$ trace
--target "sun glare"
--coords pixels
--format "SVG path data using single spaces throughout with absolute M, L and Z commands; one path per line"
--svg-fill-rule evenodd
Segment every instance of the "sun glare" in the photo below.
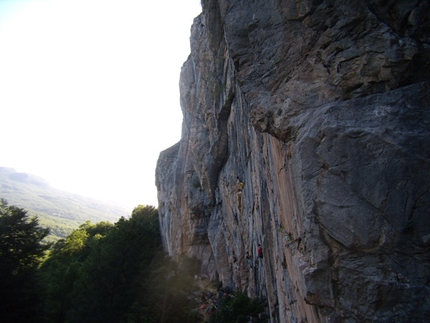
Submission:
M 139 204 L 156 204 L 155 167 L 159 152 L 180 140 L 181 115 L 178 85 L 180 69 L 189 52 L 189 32 L 193 19 L 200 11 L 200 0 L 179 2 L 170 0 L 170 4 L 141 1 L 60 1 L 39 0 L 35 1 L 9 1 L 9 6 L 0 17 L 0 40 L 2 47 L 0 54 L 0 102 L 3 124 L 0 135 L 7 140 L 1 157 L 3 166 L 11 167 L 43 177 L 60 188 L 122 203 L 131 206 Z

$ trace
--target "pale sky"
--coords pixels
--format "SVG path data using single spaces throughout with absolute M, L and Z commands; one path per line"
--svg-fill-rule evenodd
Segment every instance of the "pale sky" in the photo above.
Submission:
M 30 173 L 44 178 L 56 188 L 125 205 L 131 210 L 139 204 L 157 205 L 155 178 L 156 162 L 160 153 L 180 140 L 182 116 L 179 101 L 179 70 L 189 54 L 189 38 L 192 21 L 201 11 L 200 0 L 115 0 L 0 0 L 0 166 L 14 168 L 18 171 Z

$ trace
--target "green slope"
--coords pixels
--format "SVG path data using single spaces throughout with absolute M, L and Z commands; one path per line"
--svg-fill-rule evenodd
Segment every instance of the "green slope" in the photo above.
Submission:
M 20 173 L 11 168 L 0 167 L 0 197 L 8 201 L 9 205 L 14 205 L 28 210 L 29 214 L 38 216 L 41 225 L 51 229 L 51 239 L 65 238 L 70 232 L 81 224 L 88 220 L 94 223 L 102 221 L 116 222 L 122 216 L 126 216 L 130 213 L 126 208 L 78 195 L 55 189 L 47 182 L 43 179 L 33 175 L 25 173 Z

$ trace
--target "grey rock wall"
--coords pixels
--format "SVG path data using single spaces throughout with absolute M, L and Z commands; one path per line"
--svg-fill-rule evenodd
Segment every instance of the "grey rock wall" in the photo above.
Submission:
M 430 1 L 367 1 L 203 0 L 203 14 L 194 20 L 191 32 L 191 54 L 183 66 L 180 79 L 181 103 L 184 118 L 181 142 L 160 154 L 156 172 L 160 220 L 165 249 L 174 257 L 184 254 L 202 259 L 202 272 L 234 289 L 247 291 L 250 296 L 267 297 L 271 322 L 428 322 L 430 315 L 430 148 L 430 67 Z M 257 244 L 263 245 L 264 259 L 257 258 Z M 243 190 L 237 189 L 237 176 L 244 184 Z M 245 259 L 246 252 L 250 252 L 252 260 Z

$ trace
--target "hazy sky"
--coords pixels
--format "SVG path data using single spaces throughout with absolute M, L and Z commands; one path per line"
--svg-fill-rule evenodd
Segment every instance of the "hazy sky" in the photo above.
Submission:
M 192 21 L 201 11 L 200 0 L 114 0 L 0 0 L 0 165 L 43 177 L 57 188 L 126 205 L 131 209 L 139 204 L 150 204 L 156 206 L 155 168 L 159 153 L 179 141 L 182 117 L 179 101 L 179 70 L 189 54 L 189 38 Z

